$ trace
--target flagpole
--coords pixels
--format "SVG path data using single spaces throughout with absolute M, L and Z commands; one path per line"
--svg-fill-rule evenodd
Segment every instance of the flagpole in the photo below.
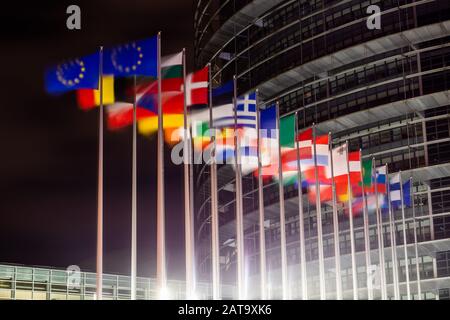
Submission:
M 385 271 L 384 243 L 382 227 L 381 213 L 379 201 L 378 196 L 378 177 L 375 166 L 375 160 L 373 157 L 372 164 L 374 168 L 373 172 L 375 173 L 375 186 L 376 208 L 377 231 L 378 237 L 378 244 L 379 260 L 379 264 L 381 281 L 381 296 L 382 300 L 387 300 L 386 282 Z M 386 173 L 386 181 L 387 179 L 387 171 Z
M 404 250 L 405 268 L 406 280 L 407 296 L 407 300 L 411 300 L 410 280 L 409 275 L 409 263 L 408 259 L 407 240 L 406 230 L 405 213 L 404 203 L 403 192 L 403 185 L 401 175 L 401 171 L 399 171 L 398 174 L 399 175 L 400 187 L 401 206 L 402 212 L 402 217 L 403 239 L 403 246 Z
M 353 289 L 353 299 L 358 300 L 359 298 L 358 285 L 356 259 L 355 247 L 354 230 L 354 225 L 352 201 L 352 189 L 350 175 L 350 170 L 348 154 L 349 154 L 348 145 L 348 140 L 345 144 L 346 146 L 346 158 L 347 172 L 348 196 L 349 216 L 350 232 L 351 254 L 352 271 Z
M 234 103 L 234 112 L 235 130 L 234 135 L 235 157 L 235 166 L 236 200 L 236 233 L 237 267 L 237 278 L 238 298 L 241 300 L 245 298 L 245 290 L 244 279 L 245 275 L 244 256 L 244 237 L 243 214 L 243 206 L 242 183 L 240 151 L 240 142 L 237 125 L 237 80 L 236 75 L 233 76 L 234 92 L 233 105 Z
M 413 191 L 413 179 L 414 178 L 410 177 L 410 193 L 412 208 L 413 213 L 414 229 L 414 240 L 415 246 L 414 244 L 415 253 L 416 275 L 417 286 L 418 300 L 421 300 L 421 280 L 419 264 L 418 246 L 417 239 L 417 224 L 415 212 L 414 194 Z
M 328 135 L 329 146 L 328 144 L 330 156 L 330 162 L 332 182 L 332 200 L 333 218 L 334 240 L 335 261 L 336 285 L 336 296 L 337 300 L 343 300 L 342 286 L 341 265 L 340 260 L 341 256 L 340 251 L 339 223 L 338 217 L 336 195 L 336 187 L 334 175 L 333 151 L 332 146 L 332 138 L 331 131 Z
M 362 197 L 363 201 L 363 220 L 364 228 L 365 250 L 366 270 L 367 284 L 368 296 L 368 300 L 373 300 L 373 283 L 369 273 L 369 268 L 373 264 L 371 263 L 370 242 L 369 227 L 368 206 L 365 192 L 364 179 L 363 172 L 362 171 L 364 167 L 362 160 L 362 151 L 360 148 L 359 153 L 360 157 L 361 175 Z
M 134 89 L 133 112 L 133 132 L 132 139 L 133 137 L 132 156 L 132 202 L 131 237 L 131 300 L 136 300 L 136 288 L 137 266 L 137 117 L 136 84 L 136 75 L 134 75 Z
M 164 143 L 163 120 L 162 92 L 161 69 L 161 32 L 158 32 L 158 53 L 157 57 L 158 87 L 158 130 L 157 153 L 157 275 L 156 277 L 160 298 L 166 298 L 166 287 L 167 283 L 166 268 L 165 235 L 165 206 L 164 183 Z
M 208 64 L 209 90 L 209 118 L 210 136 L 213 149 L 211 153 L 211 235 L 212 255 L 211 259 L 212 263 L 212 278 L 213 300 L 220 300 L 220 250 L 219 227 L 218 204 L 217 166 L 216 159 L 216 139 L 213 118 L 212 88 L 212 78 L 211 63 Z
M 398 262 L 397 253 L 396 236 L 395 217 L 393 212 L 392 207 L 390 196 L 390 181 L 388 178 L 388 167 L 386 163 L 386 175 L 387 191 L 388 197 L 389 221 L 391 241 L 391 248 L 392 262 L 393 276 L 394 300 L 400 300 L 399 278 L 398 271 Z
M 257 126 L 257 145 L 258 167 L 258 197 L 259 219 L 259 240 L 260 262 L 260 291 L 261 299 L 263 300 L 267 299 L 267 279 L 266 256 L 265 227 L 265 221 L 264 202 L 262 173 L 261 152 L 261 132 L 260 120 L 259 93 L 257 88 L 256 93 L 256 104 Z
M 320 187 L 318 179 L 317 155 L 316 140 L 316 128 L 314 123 L 313 125 L 313 137 L 314 159 L 315 180 L 316 194 L 316 218 L 318 238 L 319 272 L 320 297 L 321 301 L 326 299 L 324 260 L 323 243 L 322 220 L 321 204 L 320 195 Z
M 302 291 L 302 300 L 308 300 L 307 277 L 305 240 L 304 223 L 303 198 L 302 186 L 301 169 L 300 148 L 300 144 L 298 136 L 299 135 L 298 122 L 298 110 L 295 114 L 295 140 L 297 152 L 297 170 L 298 192 L 299 221 L 300 250 L 300 270 L 301 274 L 300 278 Z
M 104 107 L 103 104 L 103 47 L 101 45 L 99 55 L 99 72 L 100 76 L 99 87 L 100 95 L 99 118 L 99 133 L 98 166 L 98 193 L 97 198 L 98 202 L 97 213 L 97 246 L 96 273 L 97 271 L 96 280 L 96 300 L 102 300 L 103 286 L 103 130 Z
M 191 252 L 193 271 L 192 277 L 193 281 L 192 285 L 193 295 L 194 299 L 196 297 L 197 283 L 196 284 L 197 279 L 196 274 L 196 261 L 195 238 L 195 209 L 194 203 L 195 205 L 194 194 L 194 168 L 193 170 L 194 164 L 194 148 L 192 134 L 192 123 L 188 123 L 189 145 L 189 161 L 191 161 L 189 168 L 189 177 L 190 199 L 190 206 L 191 240 L 192 246 L 191 248 L 192 252 Z M 189 119 L 189 109 L 188 112 L 188 122 L 190 122 Z
M 194 292 L 194 268 L 193 264 L 194 260 L 193 251 L 193 241 L 192 226 L 190 196 L 191 189 L 190 188 L 190 174 L 189 170 L 190 164 L 190 149 L 189 145 L 190 139 L 190 135 L 188 134 L 187 101 L 186 60 L 186 50 L 184 47 L 182 52 L 183 72 L 183 85 L 184 83 L 183 92 L 184 134 L 184 147 L 183 151 L 184 159 L 184 197 L 185 229 L 185 259 L 186 267 L 185 265 L 186 279 L 186 299 L 192 299 Z
M 284 300 L 288 299 L 288 286 L 287 263 L 287 259 L 286 236 L 285 217 L 284 188 L 282 168 L 281 147 L 281 137 L 279 103 L 278 101 L 276 105 L 277 125 L 279 134 L 278 145 L 278 154 L 279 194 L 280 216 L 280 233 L 281 265 L 282 289 L 282 297 Z

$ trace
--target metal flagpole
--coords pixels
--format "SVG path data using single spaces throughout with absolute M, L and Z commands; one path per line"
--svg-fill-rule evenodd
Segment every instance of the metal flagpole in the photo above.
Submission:
M 267 299 L 267 282 L 266 253 L 265 230 L 265 226 L 264 224 L 265 220 L 264 205 L 263 186 L 262 173 L 261 152 L 261 135 L 260 114 L 259 99 L 258 90 L 256 90 L 256 100 L 257 130 L 257 145 L 258 167 L 258 187 L 259 221 L 259 240 L 260 262 L 260 291 L 261 299 L 263 300 Z
M 403 246 L 404 250 L 405 266 L 406 281 L 407 295 L 407 300 L 411 300 L 410 280 L 409 275 L 409 263 L 408 259 L 407 240 L 406 230 L 405 213 L 404 203 L 403 192 L 403 185 L 401 175 L 401 171 L 399 171 L 398 174 L 399 175 L 400 189 L 401 206 L 402 212 L 402 217 L 403 239 Z
M 278 133 L 278 157 L 279 191 L 280 219 L 280 233 L 281 265 L 282 289 L 282 298 L 286 300 L 288 297 L 288 286 L 287 263 L 287 254 L 286 241 L 285 218 L 284 190 L 283 176 L 282 169 L 281 146 L 281 133 L 280 122 L 279 105 L 279 101 L 276 104 L 276 110 Z
M 189 143 L 189 161 L 192 161 L 189 167 L 189 181 L 190 195 L 189 193 L 190 199 L 190 216 L 191 232 L 190 230 L 191 238 L 191 246 L 192 268 L 193 266 L 192 275 L 192 291 L 193 299 L 196 298 L 197 283 L 196 272 L 196 261 L 195 238 L 195 221 L 194 198 L 194 172 L 193 168 L 194 164 L 193 153 L 193 148 L 192 129 L 191 124 L 188 123 L 188 133 L 190 138 Z M 188 121 L 189 123 L 189 116 Z
M 102 300 L 103 286 L 103 130 L 104 107 L 103 104 L 103 48 L 101 45 L 99 53 L 99 73 L 100 77 L 99 86 L 100 95 L 99 118 L 99 138 L 98 161 L 98 193 L 97 198 L 98 202 L 97 215 L 97 243 L 96 276 L 96 296 L 97 300 Z
M 188 130 L 187 103 L 187 92 L 186 61 L 186 50 L 184 47 L 183 50 L 182 56 L 183 62 L 184 104 L 183 106 L 184 118 L 184 147 L 183 151 L 184 159 L 184 197 L 185 227 L 185 247 L 186 279 L 186 299 L 192 299 L 194 292 L 194 269 L 193 242 L 192 227 L 191 223 L 192 221 L 191 217 L 190 192 L 193 192 L 190 188 L 190 175 L 189 171 L 190 161 L 190 145 L 189 147 L 190 137 Z
M 137 112 L 136 108 L 137 104 L 136 97 L 136 75 L 134 75 L 134 89 L 133 112 L 133 131 L 132 154 L 132 204 L 131 235 L 131 300 L 136 300 L 136 288 L 137 266 Z
M 330 165 L 332 181 L 332 199 L 333 221 L 334 245 L 335 260 L 336 286 L 336 297 L 338 301 L 343 299 L 342 287 L 341 272 L 341 265 L 340 261 L 341 255 L 340 256 L 339 225 L 338 214 L 337 210 L 336 191 L 336 186 L 334 176 L 333 150 L 332 147 L 332 138 L 331 131 L 328 135 L 330 160 Z
M 389 221 L 390 228 L 391 244 L 393 277 L 394 299 L 399 301 L 400 297 L 399 281 L 398 268 L 397 248 L 396 241 L 396 236 L 395 217 L 393 212 L 392 207 L 390 196 L 390 182 L 388 178 L 388 167 L 386 163 L 386 185 L 388 197 Z
M 319 273 L 320 295 L 320 299 L 325 301 L 326 297 L 325 279 L 324 260 L 323 242 L 322 221 L 321 203 L 320 196 L 320 185 L 318 179 L 317 155 L 316 140 L 316 131 L 315 124 L 313 124 L 313 137 L 314 159 L 315 180 L 316 194 L 316 213 L 317 217 L 316 218 L 318 238 L 318 245 L 319 267 Z
M 301 169 L 300 146 L 298 124 L 298 110 L 295 114 L 295 139 L 297 154 L 297 171 L 298 193 L 299 221 L 300 250 L 300 270 L 301 274 L 300 279 L 301 283 L 302 297 L 303 301 L 308 299 L 307 279 L 306 256 L 305 240 L 304 225 L 303 197 L 302 186 Z
M 189 145 L 189 161 L 191 161 L 189 168 L 189 176 L 190 200 L 191 236 L 191 244 L 192 242 L 191 251 L 193 271 L 192 277 L 193 281 L 192 286 L 193 294 L 193 298 L 197 297 L 196 296 L 197 285 L 196 282 L 196 261 L 195 238 L 195 214 L 194 190 L 195 192 L 194 185 L 194 157 L 193 152 L 194 154 L 194 148 L 192 136 L 192 124 L 188 123 Z M 187 114 L 189 115 L 189 109 Z M 189 116 L 188 120 L 189 123 Z
M 414 194 L 413 191 L 413 179 L 414 178 L 410 177 L 411 193 L 410 193 L 412 208 L 413 215 L 414 229 L 414 240 L 415 260 L 416 268 L 417 286 L 418 300 L 421 300 L 421 280 L 419 264 L 418 244 L 417 239 L 417 224 L 415 212 Z
M 361 175 L 362 198 L 363 200 L 363 220 L 364 228 L 365 250 L 366 270 L 367 284 L 368 296 L 368 300 L 373 300 L 373 284 L 371 276 L 370 278 L 369 268 L 371 268 L 371 263 L 370 242 L 369 227 L 368 206 L 365 191 L 364 180 L 363 171 L 362 173 L 363 168 L 362 155 L 362 151 L 360 148 L 359 153 L 360 157 Z
M 346 152 L 347 178 L 348 190 L 347 188 L 348 195 L 349 217 L 350 233 L 351 255 L 352 272 L 353 288 L 353 299 L 357 301 L 359 297 L 358 290 L 358 283 L 357 274 L 356 257 L 355 248 L 354 229 L 353 208 L 352 206 L 353 202 L 351 181 L 350 176 L 350 170 L 348 154 L 349 154 L 348 145 L 348 140 L 345 144 Z
M 161 32 L 158 32 L 158 55 L 157 59 L 158 85 L 158 125 L 157 158 L 157 277 L 157 286 L 160 291 L 160 298 L 166 298 L 166 284 L 167 282 L 166 267 L 165 236 L 165 206 L 164 183 L 164 143 L 163 120 L 162 91 L 161 70 Z
M 211 155 L 211 231 L 212 259 L 211 257 L 212 265 L 212 279 L 213 299 L 216 300 L 220 299 L 220 251 L 219 228 L 218 203 L 217 171 L 216 154 L 216 139 L 213 118 L 212 89 L 211 64 L 208 64 L 209 80 L 209 118 L 210 136 L 213 148 Z
M 236 205 L 236 228 L 237 272 L 237 278 L 238 298 L 242 300 L 245 298 L 245 282 L 244 249 L 244 237 L 243 214 L 243 205 L 242 182 L 241 162 L 240 155 L 240 141 L 238 132 L 237 109 L 237 80 L 236 76 L 233 76 L 234 90 L 234 96 L 233 101 L 234 107 L 235 133 L 234 131 L 235 161 Z
M 377 229 L 378 241 L 379 263 L 380 274 L 381 280 L 381 287 L 381 294 L 382 300 L 387 300 L 386 282 L 385 269 L 384 244 L 382 222 L 380 205 L 378 197 L 378 185 L 377 180 L 378 178 L 375 165 L 375 160 L 373 157 L 372 161 L 373 171 L 375 174 L 375 188 L 376 210 Z M 386 181 L 387 179 L 387 171 L 386 173 Z

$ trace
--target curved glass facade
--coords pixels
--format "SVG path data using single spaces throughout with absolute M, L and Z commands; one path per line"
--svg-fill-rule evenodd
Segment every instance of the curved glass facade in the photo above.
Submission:
M 389 173 L 402 172 L 403 179 L 413 178 L 414 209 L 406 209 L 405 219 L 408 260 L 403 256 L 403 223 L 401 210 L 394 212 L 395 228 L 392 233 L 387 217 L 383 217 L 383 232 L 388 299 L 394 296 L 391 239 L 394 234 L 398 253 L 401 298 L 406 298 L 406 263 L 408 263 L 411 294 L 414 299 L 420 299 L 447 299 L 450 283 L 450 2 L 445 0 L 427 1 L 414 0 L 358 1 L 296 0 L 292 1 L 228 1 L 198 0 L 195 14 L 196 64 L 200 67 L 210 62 L 212 66 L 213 84 L 218 85 L 237 75 L 239 94 L 258 88 L 264 103 L 279 101 L 281 115 L 298 112 L 300 130 L 316 124 L 319 134 L 331 132 L 335 146 L 348 140 L 350 152 L 362 149 L 363 158 L 374 158 L 376 165 L 388 164 Z M 222 283 L 233 283 L 235 279 L 235 215 L 234 174 L 231 167 L 221 166 L 218 172 Z M 259 279 L 258 184 L 254 175 L 243 177 L 245 226 L 245 252 L 249 287 L 257 287 Z M 280 297 L 280 259 L 279 194 L 277 181 L 264 184 L 264 202 L 266 218 L 266 246 L 272 297 Z M 208 279 L 210 272 L 210 198 L 209 167 L 197 167 L 197 235 L 199 276 Z M 294 186 L 285 186 L 286 228 L 291 298 L 301 298 L 300 275 L 298 191 Z M 308 298 L 319 298 L 317 228 L 315 207 L 309 207 L 306 195 L 304 201 Z M 324 204 L 322 210 L 323 245 L 326 271 L 326 297 L 336 299 L 334 264 L 334 243 L 332 208 Z M 343 210 L 339 210 L 339 244 L 344 298 L 352 298 L 352 281 L 349 226 Z M 357 277 L 360 298 L 367 298 L 366 246 L 363 228 L 363 216 L 354 218 Z M 378 241 L 375 216 L 369 216 L 369 238 L 372 264 L 378 265 Z M 381 30 L 367 29 L 368 5 L 377 5 L 381 10 Z M 379 290 L 375 290 L 375 298 L 380 298 Z M 419 258 L 416 264 L 415 248 Z

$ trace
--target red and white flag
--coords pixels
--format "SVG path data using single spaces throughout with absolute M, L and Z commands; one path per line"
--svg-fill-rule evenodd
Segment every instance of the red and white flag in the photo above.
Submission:
M 198 105 L 208 105 L 208 84 L 209 70 L 208 66 L 200 70 L 190 74 L 187 76 L 186 91 L 186 102 L 187 106 L 192 107 Z

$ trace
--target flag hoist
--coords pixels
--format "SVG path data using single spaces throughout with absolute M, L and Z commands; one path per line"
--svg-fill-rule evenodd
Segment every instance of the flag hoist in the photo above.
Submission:
M 99 73 L 100 77 L 99 86 L 100 95 L 99 116 L 99 127 L 98 160 L 98 192 L 97 199 L 98 203 L 97 210 L 97 240 L 96 279 L 96 297 L 98 300 L 102 300 L 103 286 L 103 135 L 104 131 L 103 124 L 104 115 L 103 96 L 103 47 L 100 47 L 99 58 Z
M 167 286 L 166 263 L 166 252 L 165 229 L 165 194 L 164 187 L 165 189 L 164 178 L 164 142 L 163 119 L 162 93 L 161 70 L 161 32 L 159 32 L 157 36 L 157 75 L 158 97 L 157 95 L 158 103 L 158 127 L 157 150 L 157 272 L 156 277 L 160 298 L 167 298 Z
M 388 203 L 388 209 L 389 223 L 391 242 L 391 255 L 392 263 L 393 279 L 394 299 L 399 301 L 400 297 L 399 277 L 398 268 L 399 268 L 397 254 L 397 239 L 395 229 L 396 231 L 396 226 L 395 217 L 393 211 L 391 199 L 391 186 L 390 182 L 388 178 L 389 173 L 387 164 L 385 165 L 386 175 L 386 183 Z
M 350 176 L 350 164 L 349 160 L 348 141 L 345 144 L 345 149 L 347 160 L 346 158 L 347 170 L 348 199 L 349 213 L 349 220 L 350 232 L 351 254 L 352 273 L 353 291 L 353 299 L 358 301 L 358 284 L 357 277 L 356 254 L 355 250 L 354 227 L 353 207 L 352 198 L 352 186 Z
M 262 173 L 261 150 L 261 121 L 258 90 L 256 90 L 256 109 L 257 123 L 256 121 L 257 129 L 257 139 L 258 173 L 258 198 L 259 220 L 258 219 L 259 227 L 259 242 L 260 264 L 260 296 L 262 300 L 267 299 L 267 283 L 266 252 L 265 229 L 264 195 Z
M 212 273 L 212 289 L 213 299 L 216 300 L 220 299 L 220 253 L 219 230 L 218 201 L 217 169 L 216 156 L 216 130 L 213 124 L 214 122 L 213 113 L 212 88 L 211 65 L 208 63 L 208 77 L 209 97 L 208 101 L 209 105 L 209 119 L 210 137 L 212 145 L 211 156 L 211 223 L 211 251 Z
M 283 167 L 282 158 L 282 154 L 281 149 L 282 145 L 282 141 L 281 141 L 283 133 L 282 132 L 284 128 L 282 129 L 280 116 L 279 109 L 279 102 L 277 102 L 276 107 L 277 123 L 279 135 L 278 152 L 278 168 L 279 190 L 279 204 L 280 212 L 279 210 L 280 226 L 280 239 L 281 261 L 282 292 L 282 297 L 284 300 L 288 299 L 288 279 L 287 258 L 286 235 L 285 209 L 284 192 L 283 174 L 282 165 Z
M 375 175 L 374 182 L 376 209 L 376 213 L 378 244 L 379 264 L 378 266 L 380 271 L 381 295 L 382 300 L 387 300 L 386 279 L 385 263 L 384 242 L 383 223 L 380 205 L 379 192 L 379 187 L 384 185 L 384 188 L 386 188 L 387 181 L 386 174 L 386 168 L 387 167 L 383 166 L 372 170 Z M 375 165 L 375 160 L 373 157 L 372 164 Z
M 368 166 L 365 165 L 362 159 L 362 149 L 359 150 L 359 155 L 361 171 L 361 184 L 362 188 L 361 193 L 363 204 L 363 216 L 364 234 L 365 252 L 366 274 L 367 282 L 366 280 L 367 292 L 368 300 L 373 300 L 373 286 L 372 269 L 370 242 L 369 223 L 369 213 L 367 200 L 366 193 L 366 176 L 372 177 L 372 167 L 371 160 L 367 160 L 370 162 Z M 373 185 L 370 177 L 370 182 L 369 188 Z M 366 168 L 368 171 L 370 167 L 370 173 L 366 173 Z
M 299 120 L 298 115 L 298 111 L 295 114 L 295 145 L 296 149 L 297 171 L 298 197 L 299 223 L 300 252 L 300 270 L 301 274 L 300 276 L 302 295 L 302 300 L 307 300 L 308 298 L 307 280 L 306 255 L 305 234 L 304 229 L 304 218 L 303 201 L 302 178 L 301 157 L 300 150 L 301 150 L 299 134 L 298 126 Z
M 183 119 L 184 125 L 183 131 L 184 135 L 183 140 L 184 146 L 183 150 L 184 166 L 184 213 L 185 217 L 184 221 L 185 225 L 185 252 L 186 274 L 186 298 L 191 299 L 195 297 L 195 265 L 194 242 L 194 235 L 193 214 L 191 202 L 192 199 L 191 194 L 193 191 L 190 185 L 190 168 L 192 157 L 191 138 L 189 132 L 187 101 L 187 93 L 188 89 L 187 87 L 186 64 L 186 50 L 183 49 L 182 54 L 183 76 L 183 111 L 184 115 Z
M 339 156 L 341 152 L 338 151 L 343 147 L 338 147 L 335 151 L 332 147 L 332 142 L 331 131 L 328 138 L 329 142 L 330 166 L 332 182 L 332 199 L 333 221 L 334 240 L 335 268 L 336 294 L 337 300 L 342 300 L 343 296 L 342 289 L 341 263 L 340 246 L 339 227 L 338 212 L 336 196 L 335 166 L 334 161 L 334 154 Z M 342 167 L 342 162 L 338 164 Z M 341 158 L 337 160 L 342 160 Z
M 300 284 L 302 292 L 302 300 L 308 300 L 308 282 L 306 274 L 306 263 L 305 228 L 305 215 L 303 209 L 303 199 L 302 176 L 301 158 L 300 149 L 300 140 L 298 126 L 299 120 L 298 115 L 298 111 L 295 114 L 295 144 L 297 163 L 297 174 L 298 196 L 298 212 L 300 245 Z
M 326 297 L 325 276 L 324 257 L 323 242 L 322 219 L 322 215 L 320 193 L 320 188 L 318 168 L 317 161 L 317 146 L 316 139 L 317 137 L 315 124 L 313 124 L 312 129 L 313 140 L 314 162 L 314 175 L 315 179 L 316 201 L 316 218 L 318 239 L 317 242 L 318 246 L 319 266 L 319 285 L 320 299 L 325 301 Z
M 242 178 L 240 150 L 240 146 L 241 144 L 238 132 L 238 125 L 237 79 L 234 75 L 233 80 L 234 95 L 233 99 L 234 119 L 234 147 L 235 175 L 236 215 L 236 244 L 237 266 L 237 281 L 238 299 L 245 299 L 245 287 L 244 282 L 245 276 L 244 255 L 245 257 L 244 248 L 244 236 L 243 213 L 243 203 L 242 182 Z
M 421 293 L 421 278 L 420 274 L 419 257 L 418 251 L 417 232 L 417 223 L 416 218 L 414 201 L 413 186 L 413 179 L 414 178 L 410 177 L 411 195 L 410 193 L 413 218 L 413 224 L 414 230 L 413 234 L 414 238 L 415 263 L 416 267 L 416 272 L 417 290 L 418 300 L 422 300 Z
M 133 102 L 133 113 L 132 154 L 132 207 L 131 230 L 131 300 L 136 300 L 137 259 L 137 109 L 136 74 L 133 77 L 133 91 L 134 95 Z

